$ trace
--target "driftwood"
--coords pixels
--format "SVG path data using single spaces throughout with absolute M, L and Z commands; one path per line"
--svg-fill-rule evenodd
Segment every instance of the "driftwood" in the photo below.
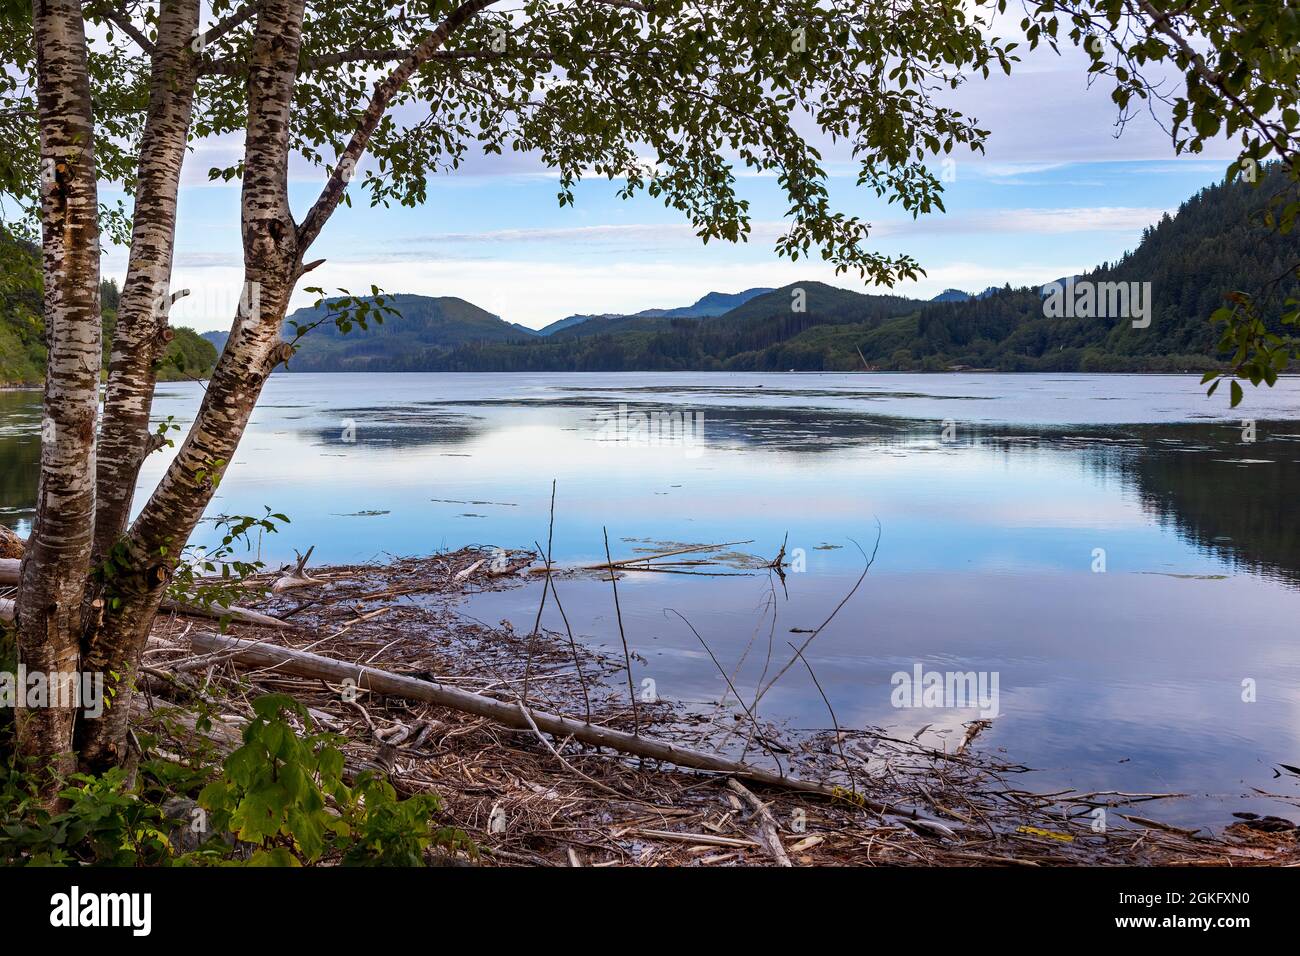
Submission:
M 785 867 L 793 866 L 783 846 L 776 821 L 768 806 L 734 777 L 727 781 L 728 787 L 750 804 L 756 814 L 758 834 L 764 847 L 773 858 L 778 866 Z
M 534 559 L 533 555 L 529 555 L 528 557 L 507 563 L 505 567 L 498 569 L 489 567 L 488 576 L 494 578 L 498 577 L 513 576 L 531 565 Z
M 486 559 L 481 559 L 476 562 L 463 569 L 455 574 L 452 579 L 453 583 L 460 583 L 468 578 L 483 565 L 486 563 Z
M 228 652 L 233 661 L 260 668 L 272 668 L 279 673 L 335 682 L 351 681 L 357 687 L 384 695 L 422 701 L 480 716 L 520 730 L 540 730 L 557 737 L 570 737 L 581 742 L 692 769 L 732 775 L 764 785 L 840 798 L 869 810 L 911 821 L 928 831 L 951 836 L 960 825 L 943 823 L 923 817 L 915 808 L 883 803 L 828 785 L 789 776 L 647 736 L 642 736 L 532 709 L 526 713 L 519 703 L 499 700 L 452 687 L 276 645 L 206 633 L 192 635 L 192 649 L 198 653 Z
M 649 829 L 640 829 L 634 832 L 649 839 L 689 844 L 699 846 L 715 846 L 742 849 L 757 848 L 758 844 L 751 840 L 734 838 L 716 834 L 694 833 Z
M 19 583 L 21 560 L 20 558 L 0 558 L 0 585 L 15 585 Z
M 573 570 L 600 571 L 608 571 L 612 568 L 616 570 L 649 570 L 653 569 L 649 562 L 679 555 L 718 550 L 728 547 L 754 543 L 752 539 L 744 541 L 727 542 L 715 544 L 702 544 L 615 561 L 609 560 L 603 563 L 581 566 Z M 531 574 L 545 573 L 547 569 L 543 567 L 529 569 Z
M 314 545 L 304 554 L 299 554 L 295 568 L 278 578 L 271 587 L 272 593 L 282 593 L 288 590 L 326 584 L 323 580 L 312 577 L 305 572 L 305 566 L 314 551 Z
M 236 606 L 213 604 L 207 606 L 167 600 L 162 603 L 161 609 L 184 615 L 207 617 L 215 619 L 227 618 L 240 623 L 278 628 L 288 628 L 293 626 L 280 619 L 258 612 Z

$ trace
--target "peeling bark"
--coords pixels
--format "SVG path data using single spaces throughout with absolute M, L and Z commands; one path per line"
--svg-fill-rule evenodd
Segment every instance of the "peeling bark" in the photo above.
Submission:
M 94 548 L 95 558 L 103 558 L 125 531 L 140 468 L 153 447 L 149 430 L 152 399 L 156 381 L 155 365 L 165 348 L 163 338 L 173 257 L 178 185 L 190 129 L 199 61 L 190 44 L 201 15 L 199 0 L 171 0 L 161 5 L 153 56 L 148 109 L 141 139 L 130 251 L 113 340 L 98 449 L 97 496 Z
M 100 719 L 83 721 L 78 740 L 82 767 L 100 771 L 121 761 L 134 675 L 150 627 L 182 549 L 202 515 L 235 452 L 267 377 L 286 358 L 280 333 L 291 293 L 301 269 L 301 254 L 287 193 L 289 119 L 305 5 L 303 0 L 272 0 L 261 5 L 250 64 L 249 106 L 241 212 L 245 265 L 245 297 L 194 423 L 170 467 L 123 540 L 127 568 L 113 577 L 111 595 L 118 603 L 92 633 L 87 648 L 88 666 L 110 668 L 119 676 L 105 678 L 115 703 Z
M 95 507 L 95 441 L 101 344 L 98 208 L 93 115 L 81 5 L 71 0 L 34 0 L 33 19 L 37 61 L 37 92 L 41 134 L 44 307 L 48 354 L 37 509 L 23 561 L 16 615 L 19 660 L 31 672 L 75 677 L 80 665 L 81 607 L 89 568 Z M 43 782 L 48 792 L 57 783 L 56 775 L 73 769 L 72 738 L 76 716 L 75 706 L 24 707 L 20 700 L 17 716 L 20 753 L 53 771 Z
M 113 766 L 122 760 L 135 674 L 148 633 L 180 555 L 234 454 L 267 378 L 292 352 L 279 335 L 294 286 L 304 272 L 303 255 L 342 198 L 342 181 L 336 172 L 300 228 L 291 214 L 287 188 L 290 111 L 298 68 L 305 0 L 264 0 L 260 5 L 249 64 L 249 100 L 245 147 L 241 215 L 245 266 L 243 302 L 192 427 L 165 475 L 114 552 L 116 569 L 103 620 L 89 630 L 84 650 L 88 668 L 102 669 L 114 704 L 100 719 L 81 721 L 77 739 L 82 768 L 94 772 Z M 398 89 L 465 23 L 496 0 L 469 0 L 456 9 L 379 86 L 358 119 L 357 131 L 340 158 L 360 156 Z M 125 431 L 113 468 L 115 486 L 122 487 L 126 447 L 141 435 Z M 118 543 L 110 523 L 105 521 L 98 545 L 105 548 Z M 136 418 L 147 428 L 148 410 Z M 136 410 L 134 392 L 127 401 Z
M 25 540 L 5 526 L 0 526 L 0 559 L 21 559 L 25 549 Z

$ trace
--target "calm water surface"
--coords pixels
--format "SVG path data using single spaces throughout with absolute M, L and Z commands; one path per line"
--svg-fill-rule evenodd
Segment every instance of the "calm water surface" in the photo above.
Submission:
M 275 375 L 209 515 L 284 511 L 293 523 L 259 543 L 263 560 L 279 561 L 314 543 L 321 561 L 357 561 L 478 543 L 525 548 L 545 539 L 552 478 L 558 481 L 554 554 L 561 565 L 602 559 L 605 526 L 616 558 L 660 542 L 754 541 L 734 550 L 771 557 L 783 542 L 807 567 L 774 589 L 767 573 L 718 577 L 633 573 L 619 583 L 636 679 L 652 678 L 659 695 L 692 704 L 716 700 L 726 686 L 697 640 L 669 608 L 687 616 L 729 668 L 757 634 L 739 683 L 751 688 L 766 655 L 775 592 L 777 654 L 822 620 L 851 586 L 880 533 L 877 561 L 861 589 L 807 653 L 843 725 L 880 727 L 952 748 L 975 711 L 958 708 L 899 709 L 891 706 L 891 675 L 915 668 L 997 674 L 1000 712 L 980 742 L 1036 769 L 1027 785 L 1191 794 L 1160 809 L 1163 819 L 1222 826 L 1233 811 L 1252 810 L 1300 819 L 1300 779 L 1274 767 L 1300 764 L 1300 536 L 1295 491 L 1300 485 L 1300 379 L 1249 394 L 1244 410 L 1205 397 L 1195 377 L 1050 375 L 569 374 L 565 375 Z M 24 529 L 35 499 L 39 395 L 0 392 L 0 520 Z M 607 583 L 571 579 L 560 591 L 573 626 L 594 645 L 619 646 Z M 826 706 L 801 668 L 763 699 L 763 714 L 795 728 L 827 728 Z M 535 585 L 467 599 L 468 616 L 530 628 L 539 595 Z M 154 411 L 188 426 L 201 393 L 198 385 L 162 385 Z M 163 454 L 148 462 L 140 486 L 151 489 L 167 461 Z M 1255 700 L 1243 702 L 1243 681 L 1253 681 Z M 1254 442 L 1242 433 L 1245 417 L 1254 419 Z

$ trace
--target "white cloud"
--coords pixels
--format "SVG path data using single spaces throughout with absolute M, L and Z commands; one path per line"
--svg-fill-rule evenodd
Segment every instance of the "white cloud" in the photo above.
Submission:
M 1156 221 L 1167 210 L 1157 207 L 1067 207 L 1052 208 L 999 209 L 952 215 L 929 215 L 916 220 L 909 218 L 878 219 L 872 222 L 872 236 L 965 233 L 1000 233 L 1055 234 L 1098 231 L 1117 232 L 1134 232 Z M 603 245 L 631 241 L 642 243 L 649 241 L 699 243 L 694 230 L 688 223 L 624 223 L 585 225 L 566 227 L 520 228 L 438 234 L 392 240 L 412 255 L 421 255 L 414 248 L 424 244 L 439 245 L 534 243 L 595 243 Z M 789 224 L 779 221 L 754 221 L 750 241 L 775 239 L 787 231 Z

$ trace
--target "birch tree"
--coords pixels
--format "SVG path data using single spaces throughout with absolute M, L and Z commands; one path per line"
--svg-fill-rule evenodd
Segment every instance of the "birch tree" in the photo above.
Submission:
M 33 546 L 26 561 L 33 573 L 85 596 L 83 622 L 59 621 L 60 641 L 80 651 L 82 669 L 105 673 L 114 704 L 100 720 L 79 720 L 72 743 L 84 769 L 101 770 L 122 760 L 135 669 L 152 622 L 184 547 L 234 454 L 264 383 L 295 347 L 281 336 L 289 301 L 304 275 L 321 263 L 307 255 L 339 206 L 359 192 L 375 204 L 425 202 L 429 176 L 455 171 L 470 152 L 531 154 L 556 171 L 560 204 L 573 205 L 577 182 L 592 175 L 615 181 L 622 197 L 648 193 L 686 217 L 702 241 L 746 241 L 751 228 L 749 205 L 736 188 L 740 170 L 772 177 L 786 195 L 788 228 L 775 251 L 794 260 L 815 255 L 871 284 L 890 285 L 922 274 L 919 262 L 868 250 L 869 223 L 834 208 L 820 143 L 840 143 L 861 187 L 918 215 L 942 208 L 941 185 L 926 163 L 958 148 L 981 149 L 986 134 L 971 118 L 935 103 L 935 94 L 991 67 L 1010 70 L 1009 51 L 959 0 L 824 5 L 813 0 L 655 0 L 525 0 L 508 8 L 499 0 L 437 0 L 421 3 L 281 1 L 213 2 L 206 18 L 197 1 L 165 0 L 160 5 L 88 3 L 84 13 L 117 44 L 102 62 L 149 77 L 136 103 L 107 75 L 105 103 L 144 115 L 138 134 L 117 117 L 119 135 L 98 140 L 113 153 L 115 171 L 135 188 L 131 248 L 98 437 L 98 508 L 79 514 L 83 539 L 93 522 L 93 560 L 85 544 L 56 567 Z M 191 429 L 160 482 L 129 521 L 140 464 L 156 445 L 149 427 L 154 364 L 164 341 L 179 178 L 188 142 L 222 134 L 243 134 L 243 157 L 211 178 L 239 181 L 244 273 L 240 307 Z M 290 157 L 321 167 L 323 187 L 308 209 L 292 210 L 287 186 Z M 69 749 L 66 723 L 27 749 L 47 756 Z M 24 579 L 19 628 L 35 636 L 29 617 L 41 603 Z M 92 430 L 85 446 L 66 450 L 84 473 L 96 461 Z M 72 262 L 47 244 L 48 265 L 66 279 Z M 86 508 L 95 506 L 94 489 L 83 489 Z M 50 528 L 43 497 L 37 521 Z
M 48 354 L 42 428 L 41 465 L 36 514 L 23 559 L 17 609 L 17 640 L 20 664 L 55 681 L 60 674 L 74 681 L 80 656 L 81 615 L 95 514 L 95 441 L 101 344 L 100 339 L 98 190 L 93 112 L 81 7 L 72 0 L 36 0 L 33 7 L 37 104 L 39 120 L 39 192 L 43 251 L 44 307 Z M 48 761 L 56 775 L 74 768 L 71 746 L 75 714 L 72 700 L 59 703 L 52 697 L 49 706 L 18 710 L 18 726 L 23 755 Z

